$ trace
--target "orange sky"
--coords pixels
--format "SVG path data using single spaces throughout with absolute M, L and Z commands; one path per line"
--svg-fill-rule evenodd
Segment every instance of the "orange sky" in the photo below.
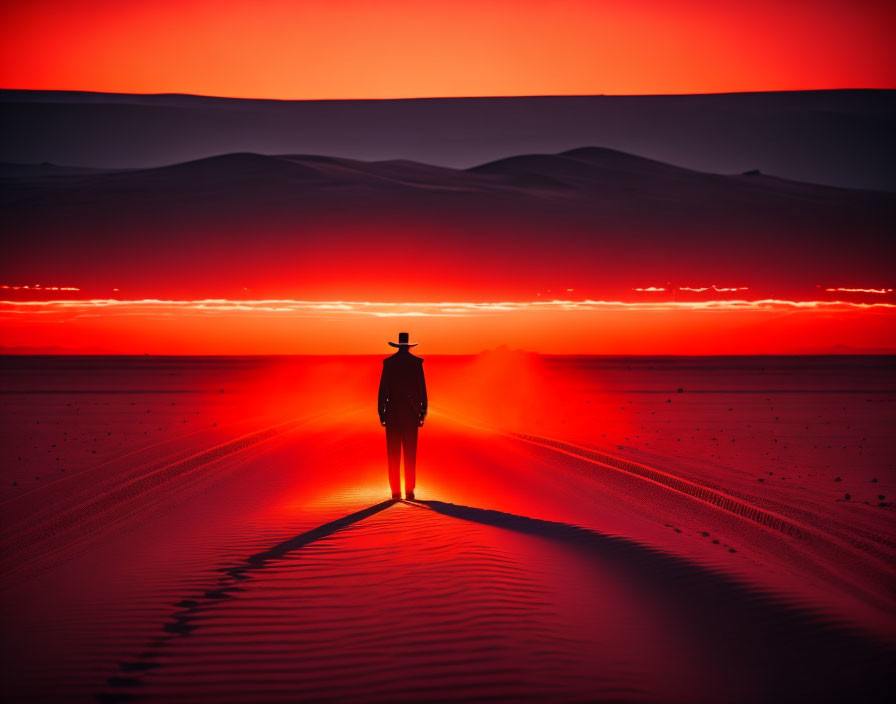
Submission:
M 147 93 L 172 92 L 241 97 L 294 99 L 573 94 L 651 94 L 896 86 L 896 59 L 892 39 L 896 8 L 893 2 L 829 0 L 626 0 L 449 0 L 317 0 L 126 0 L 32 0 L 0 4 L 0 87 Z M 347 304 L 322 301 L 162 301 L 91 299 L 92 292 L 47 293 L 81 299 L 67 305 L 25 304 L 17 291 L 3 292 L 0 308 L 0 346 L 89 352 L 199 354 L 378 353 L 403 328 L 425 342 L 419 353 L 471 353 L 503 344 L 545 353 L 648 354 L 709 354 L 797 352 L 843 344 L 861 348 L 896 347 L 896 304 L 889 293 L 882 304 L 830 306 L 832 297 L 854 300 L 849 291 L 832 291 L 825 302 L 761 301 L 762 293 L 743 290 L 725 295 L 747 298 L 746 305 L 706 306 L 658 302 L 652 306 L 579 300 L 572 306 L 545 307 L 546 301 L 404 304 Z M 115 289 L 102 295 L 126 297 Z M 165 298 L 184 294 L 167 290 Z
M 869 349 L 896 349 L 896 305 L 891 298 L 873 303 L 851 303 L 840 301 L 731 300 L 672 302 L 663 299 L 634 303 L 582 301 L 395 303 L 277 300 L 162 300 L 72 299 L 0 302 L 0 338 L 6 348 L 57 348 L 72 352 L 133 354 L 360 354 L 383 352 L 402 329 L 421 342 L 420 355 L 474 353 L 502 345 L 551 354 L 767 354 L 823 351 L 838 345 Z
M 228 96 L 304 99 L 546 94 L 637 94 L 896 86 L 892 30 L 896 23 L 896 6 L 887 0 L 700 0 L 554 1 L 498 0 L 330 0 L 326 2 L 294 0 L 129 0 L 123 3 L 106 0 L 33 0 L 0 5 L 0 86 L 7 88 L 82 90 L 143 93 L 176 92 Z

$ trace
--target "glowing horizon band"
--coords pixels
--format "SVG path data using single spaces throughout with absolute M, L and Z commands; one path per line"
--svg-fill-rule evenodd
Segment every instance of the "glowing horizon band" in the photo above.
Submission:
M 807 310 L 829 311 L 896 310 L 896 303 L 809 300 L 801 301 L 768 298 L 755 300 L 737 299 L 697 301 L 610 301 L 587 299 L 577 301 L 560 299 L 531 301 L 452 301 L 430 302 L 316 301 L 296 299 L 262 299 L 240 300 L 218 299 L 172 300 L 150 298 L 133 300 L 107 299 L 63 299 L 39 301 L 0 301 L 0 315 L 71 313 L 77 316 L 105 312 L 110 315 L 154 315 L 179 313 L 202 315 L 211 315 L 231 313 L 304 314 L 330 315 L 337 314 L 383 317 L 452 317 L 519 312 L 564 311 L 590 312 L 615 311 L 783 311 Z

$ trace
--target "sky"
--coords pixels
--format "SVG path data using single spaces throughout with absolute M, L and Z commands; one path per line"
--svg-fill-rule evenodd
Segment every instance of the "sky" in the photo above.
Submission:
M 311 99 L 590 94 L 664 94 L 807 89 L 896 87 L 896 67 L 892 47 L 892 29 L 896 24 L 896 5 L 886 0 L 606 0 L 376 0 L 170 0 L 78 0 L 33 0 L 0 4 L 0 87 L 146 93 L 171 92 L 249 98 Z
M 549 354 L 676 354 L 681 355 L 815 353 L 896 350 L 896 300 L 891 292 L 880 294 L 833 293 L 825 300 L 780 300 L 714 292 L 690 301 L 670 301 L 665 292 L 656 291 L 634 302 L 581 300 L 572 297 L 531 301 L 485 301 L 407 302 L 198 299 L 184 300 L 110 298 L 90 299 L 77 292 L 49 292 L 44 300 L 0 301 L 0 335 L 7 352 L 71 352 L 101 354 L 372 354 L 391 351 L 386 342 L 397 339 L 398 331 L 409 331 L 419 354 L 472 354 L 502 346 Z
M 555 1 L 463 0 L 442 1 L 164 0 L 32 0 L 0 3 L 0 88 L 146 93 L 184 93 L 245 98 L 318 99 L 611 94 L 669 94 L 849 88 L 896 88 L 892 27 L 896 26 L 896 4 L 867 0 L 699 0 Z M 249 290 L 224 297 L 212 290 L 183 292 L 163 282 L 152 293 L 127 291 L 128 271 L 115 269 L 116 282 L 100 293 L 81 289 L 81 280 L 37 280 L 19 270 L 0 290 L 0 351 L 52 351 L 138 354 L 207 354 L 376 353 L 403 328 L 425 341 L 420 353 L 471 353 L 504 345 L 546 353 L 603 354 L 742 354 L 829 351 L 844 345 L 860 349 L 896 349 L 896 300 L 890 280 L 851 281 L 841 285 L 865 290 L 808 289 L 803 296 L 767 293 L 740 282 L 688 279 L 686 288 L 666 289 L 645 275 L 643 287 L 610 296 L 574 288 L 517 295 L 490 289 L 459 290 L 440 300 L 419 287 L 392 299 L 372 289 L 366 299 L 349 290 L 323 292 L 314 300 L 299 299 L 297 290 L 259 296 Z M 541 266 L 535 259 L 513 263 L 514 273 Z M 420 276 L 439 278 L 437 261 Z M 458 262 L 442 261 L 442 268 L 459 263 L 469 252 L 458 248 Z M 332 272 L 323 267 L 313 275 L 328 281 Z M 83 254 L 103 260 L 102 251 Z

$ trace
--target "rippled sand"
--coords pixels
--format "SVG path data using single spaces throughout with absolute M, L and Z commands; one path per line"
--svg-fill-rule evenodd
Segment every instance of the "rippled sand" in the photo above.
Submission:
M 102 364 L 24 374 L 9 361 L 4 369 L 5 488 L 0 548 L 5 687 L 15 699 L 194 701 L 430 701 L 487 700 L 697 702 L 882 700 L 895 640 L 893 510 L 887 496 L 895 484 L 888 431 L 896 409 L 892 365 L 841 364 L 836 370 L 788 369 L 774 382 L 754 390 L 756 368 L 681 370 L 659 361 L 656 370 L 535 365 L 503 359 L 532 392 L 563 378 L 570 386 L 547 418 L 518 399 L 486 418 L 481 398 L 455 392 L 459 379 L 474 379 L 485 396 L 490 378 L 506 388 L 491 360 L 426 361 L 435 405 L 421 436 L 418 501 L 387 502 L 382 431 L 364 394 L 370 372 L 319 360 L 287 374 L 262 362 L 181 366 L 175 361 L 111 370 Z M 709 427 L 716 442 L 680 441 L 686 427 Z M 737 432 L 738 450 L 716 448 L 720 434 Z M 326 402 L 307 404 L 324 387 L 340 391 Z M 783 465 L 786 479 L 758 482 Z M 774 455 L 765 445 L 786 444 Z

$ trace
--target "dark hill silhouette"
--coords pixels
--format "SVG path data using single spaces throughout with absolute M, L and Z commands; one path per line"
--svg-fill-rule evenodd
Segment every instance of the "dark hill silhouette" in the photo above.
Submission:
M 199 270 L 214 290 L 266 286 L 270 293 L 328 276 L 327 288 L 310 288 L 307 294 L 344 296 L 356 286 L 358 296 L 370 288 L 355 274 L 361 270 L 395 290 L 395 271 L 410 271 L 397 279 L 411 288 L 425 280 L 429 287 L 435 262 L 446 294 L 496 290 L 532 296 L 533 281 L 599 282 L 603 293 L 675 279 L 685 284 L 777 282 L 775 292 L 839 281 L 889 281 L 893 251 L 892 225 L 896 211 L 896 194 L 807 184 L 764 175 L 704 173 L 605 148 L 587 147 L 556 154 L 526 154 L 460 170 L 403 160 L 369 161 L 314 155 L 227 154 L 155 168 L 108 172 L 51 173 L 41 169 L 5 170 L 0 178 L 0 213 L 11 243 L 0 273 L 8 280 L 60 278 L 118 286 L 122 276 L 139 283 L 159 280 L 188 288 Z M 360 262 L 383 261 L 371 270 Z
M 605 148 L 587 147 L 556 154 L 543 154 L 521 155 L 488 163 L 471 169 L 473 173 L 503 176 L 515 185 L 520 186 L 553 183 L 558 186 L 579 191 L 589 198 L 612 192 L 614 198 L 634 190 L 646 195 L 649 191 L 662 191 L 664 195 L 671 195 L 675 190 L 705 188 L 720 184 L 724 188 L 730 188 L 730 181 L 721 175 L 704 173 Z
M 460 170 L 403 160 L 366 161 L 317 155 L 267 155 L 248 153 L 226 154 L 153 168 L 119 170 L 8 164 L 0 173 L 6 181 L 4 200 L 8 204 L 39 202 L 43 208 L 59 197 L 114 195 L 139 202 L 151 193 L 183 194 L 231 188 L 239 191 L 249 207 L 251 198 L 259 198 L 274 206 L 286 195 L 288 203 L 343 201 L 351 187 L 386 193 L 454 193 L 499 195 L 531 202 L 554 197 L 538 191 L 544 183 L 562 190 L 564 199 L 576 199 L 585 210 L 612 193 L 611 208 L 622 209 L 642 198 L 690 204 L 706 202 L 709 195 L 721 195 L 731 202 L 764 199 L 763 206 L 789 200 L 797 193 L 831 204 L 872 206 L 892 203 L 896 196 L 883 192 L 827 187 L 758 174 L 716 174 L 700 172 L 609 149 L 586 147 L 558 154 L 524 154 Z M 530 180 L 537 188 L 529 192 Z
M 42 91 L 2 90 L 0 100 L 4 129 L 0 135 L 0 162 L 51 163 L 120 168 L 157 166 L 225 153 L 248 152 L 275 154 L 321 153 L 362 160 L 406 159 L 456 168 L 467 168 L 517 154 L 537 152 L 558 153 L 593 143 L 704 172 L 739 173 L 755 169 L 784 178 L 846 187 L 896 190 L 896 137 L 896 90 L 847 90 L 667 96 L 564 96 L 398 100 L 283 101 L 216 98 L 184 95 L 137 95 Z
M 608 148 L 588 146 L 566 151 L 558 154 L 537 154 L 519 155 L 495 161 L 471 168 L 471 171 L 485 173 L 503 173 L 521 170 L 531 170 L 543 173 L 546 169 L 565 169 L 580 174 L 596 175 L 601 168 L 617 174 L 627 172 L 644 172 L 648 170 L 664 171 L 672 173 L 686 172 L 691 173 L 699 173 L 689 169 L 679 167 L 652 159 Z

